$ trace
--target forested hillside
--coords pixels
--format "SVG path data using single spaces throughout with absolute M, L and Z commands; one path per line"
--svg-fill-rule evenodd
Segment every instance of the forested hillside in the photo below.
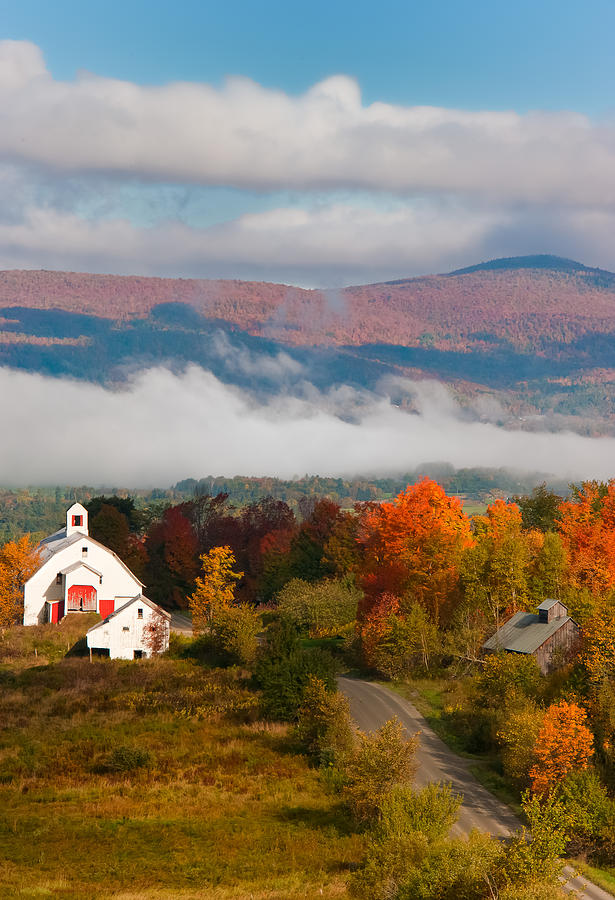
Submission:
M 206 318 L 232 323 L 253 336 L 270 337 L 290 344 L 355 345 L 381 343 L 465 351 L 499 345 L 502 341 L 519 350 L 536 349 L 543 352 L 554 343 L 568 344 L 585 334 L 611 332 L 615 323 L 615 275 L 555 257 L 525 257 L 474 266 L 453 273 L 326 291 L 256 282 L 166 279 L 42 271 L 7 271 L 0 273 L 0 312 L 4 317 L 3 329 L 11 330 L 11 307 L 79 313 L 115 320 L 146 318 L 161 304 L 178 303 L 187 305 Z
M 322 292 L 266 283 L 147 278 L 40 271 L 0 272 L 0 365 L 51 375 L 75 377 L 108 384 L 124 381 L 130 372 L 160 364 L 175 368 L 195 363 L 222 380 L 269 398 L 281 386 L 300 396 L 306 380 L 322 391 L 341 384 L 374 390 L 389 377 L 435 378 L 451 384 L 463 401 L 485 396 L 497 399 L 516 427 L 525 427 L 521 417 L 537 414 L 560 417 L 551 427 L 571 426 L 587 433 L 609 433 L 615 425 L 615 275 L 554 257 L 525 257 L 479 265 L 454 273 Z

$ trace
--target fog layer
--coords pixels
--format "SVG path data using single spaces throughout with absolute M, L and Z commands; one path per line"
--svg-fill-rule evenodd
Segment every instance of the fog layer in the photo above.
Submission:
M 448 462 L 457 467 L 487 466 L 540 471 L 566 478 L 607 477 L 615 474 L 615 438 L 587 438 L 572 433 L 526 432 L 505 429 L 489 422 L 469 421 L 445 389 L 433 382 L 405 383 L 405 390 L 413 394 L 418 413 L 410 414 L 395 406 L 388 394 L 372 395 L 345 387 L 323 394 L 307 384 L 303 399 L 279 394 L 267 404 L 256 404 L 251 396 L 221 383 L 210 373 L 193 366 L 180 376 L 159 368 L 138 373 L 123 390 L 114 391 L 88 383 L 56 379 L 0 368 L 0 484 L 122 484 L 132 486 L 165 486 L 184 478 L 211 475 L 268 475 L 289 478 L 305 474 L 344 475 L 400 473 L 428 461 Z M 400 383 L 395 384 L 395 397 L 400 395 Z

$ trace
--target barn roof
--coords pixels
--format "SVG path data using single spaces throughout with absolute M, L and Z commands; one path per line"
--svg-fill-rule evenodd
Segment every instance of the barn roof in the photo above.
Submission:
M 538 611 L 539 610 L 547 611 L 559 602 L 558 600 L 552 598 L 548 598 L 541 603 L 538 607 Z
M 104 619 L 94 625 L 88 630 L 88 634 L 94 631 L 107 623 L 130 605 L 137 602 L 148 606 L 153 610 L 169 620 L 171 619 L 171 615 L 165 610 L 146 597 L 142 594 L 139 594 L 129 600 L 120 607 L 112 612 Z
M 80 533 L 76 533 L 67 538 L 66 533 L 66 528 L 63 528 L 53 534 L 42 540 L 39 545 L 39 551 L 41 563 L 44 563 L 56 553 L 65 548 L 87 537 L 86 535 Z
M 533 654 L 549 638 L 572 618 L 568 616 L 558 617 L 549 622 L 541 622 L 538 615 L 525 612 L 518 612 L 495 632 L 496 633 L 483 644 L 483 649 L 494 651 L 502 650 L 527 654 Z

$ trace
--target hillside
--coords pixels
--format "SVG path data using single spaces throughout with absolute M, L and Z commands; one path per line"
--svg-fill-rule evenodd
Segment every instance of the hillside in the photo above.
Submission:
M 492 261 L 444 275 L 435 275 L 378 284 L 355 286 L 338 291 L 319 291 L 259 282 L 169 279 L 41 271 L 0 271 L 0 341 L 14 330 L 10 307 L 71 312 L 123 322 L 151 317 L 160 304 L 185 304 L 209 320 L 223 320 L 255 336 L 265 337 L 295 345 L 320 344 L 329 345 L 394 344 L 408 346 L 428 346 L 465 352 L 492 346 L 505 341 L 517 349 L 542 351 L 553 342 L 569 343 L 588 333 L 609 333 L 615 325 L 615 275 L 555 257 L 534 256 Z
M 283 380 L 286 391 L 301 393 L 305 378 L 322 391 L 340 383 L 373 390 L 385 376 L 434 377 L 450 383 L 463 398 L 489 391 L 517 423 L 520 417 L 547 413 L 559 417 L 553 427 L 570 426 L 590 434 L 614 430 L 615 421 L 615 274 L 549 255 L 493 260 L 450 273 L 322 291 L 258 282 L 168 279 L 44 271 L 0 271 L 0 365 L 55 375 L 75 377 L 106 383 L 125 380 L 127 370 L 162 364 L 177 368 L 193 363 L 213 372 L 222 381 L 269 396 Z

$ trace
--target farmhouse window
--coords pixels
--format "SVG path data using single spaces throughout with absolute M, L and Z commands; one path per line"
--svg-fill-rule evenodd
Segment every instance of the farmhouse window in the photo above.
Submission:
M 83 546 L 85 547 L 82 547 L 82 557 L 86 557 L 88 552 L 88 550 L 87 546 Z
M 73 515 L 72 520 L 72 525 L 75 526 L 81 526 L 82 524 L 82 516 L 80 515 Z
M 56 583 L 57 585 L 61 585 L 62 583 L 62 573 L 60 572 L 58 572 L 56 576 Z
M 142 608 L 138 608 L 137 613 L 137 618 L 139 619 L 143 619 L 143 610 Z
M 130 629 L 129 626 L 124 626 L 122 630 L 124 631 L 122 632 L 129 632 Z

